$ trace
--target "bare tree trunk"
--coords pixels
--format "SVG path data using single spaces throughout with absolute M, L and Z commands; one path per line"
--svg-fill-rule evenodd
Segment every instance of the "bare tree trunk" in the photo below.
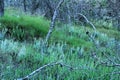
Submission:
M 70 8 L 69 4 L 67 4 L 68 14 L 68 22 L 71 26 L 71 15 Z
M 51 22 L 49 30 L 46 36 L 45 41 L 43 44 L 41 51 L 42 55 L 46 50 L 47 43 L 50 38 L 51 34 L 52 33 L 55 26 L 55 21 L 57 16 L 57 12 L 59 8 L 64 1 L 65 0 L 60 0 L 60 1 L 55 9 Z
M 49 39 L 53 30 L 55 25 L 55 21 L 57 16 L 57 12 L 59 8 L 64 1 L 65 0 L 60 0 L 60 1 L 57 6 L 54 12 L 50 26 L 50 28 L 46 37 L 45 42 L 45 43 L 48 42 Z
M 27 9 L 26 6 L 27 8 L 26 1 L 26 0 L 23 0 L 24 12 L 28 11 L 27 10 Z
M 0 17 L 4 16 L 4 0 L 0 0 Z

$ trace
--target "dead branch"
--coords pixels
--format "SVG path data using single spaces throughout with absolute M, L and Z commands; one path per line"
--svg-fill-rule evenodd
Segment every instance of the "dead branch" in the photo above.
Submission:
M 51 35 L 51 33 L 52 33 L 55 26 L 55 21 L 57 16 L 57 12 L 59 8 L 62 4 L 64 1 L 65 0 L 60 0 L 60 1 L 55 9 L 51 22 L 49 30 L 46 36 L 45 41 L 42 46 L 41 51 L 41 53 L 44 53 L 46 49 L 47 43 Z
M 55 21 L 57 16 L 57 12 L 59 8 L 62 4 L 64 1 L 65 0 L 60 0 L 60 1 L 55 9 L 52 19 L 49 30 L 46 37 L 45 42 L 46 43 L 47 43 L 50 37 L 55 25 Z
M 78 67 L 73 67 L 69 65 L 61 63 L 58 64 L 61 66 L 66 67 L 71 70 L 75 70 L 80 68 Z
M 93 24 L 93 23 L 88 20 L 86 16 L 80 13 L 76 13 L 81 16 L 85 19 L 87 23 L 91 25 L 95 31 L 96 33 L 96 28 Z
M 63 62 L 60 61 L 49 63 L 48 64 L 44 65 L 43 66 L 33 71 L 33 72 L 22 78 L 20 78 L 16 80 L 29 80 L 31 77 L 38 73 L 42 70 L 48 67 L 50 67 L 50 66 L 56 66 L 56 65 L 60 65 L 61 67 L 65 67 L 68 68 L 69 70 L 78 70 L 78 69 L 82 69 L 80 67 L 73 67 L 74 66 L 68 65 L 63 63 Z M 115 64 L 111 66 L 110 65 L 107 65 L 107 62 L 100 61 L 101 62 L 101 64 L 98 64 L 101 65 L 101 64 L 105 64 L 107 67 L 115 67 L 115 66 L 120 66 L 120 64 Z M 120 74 L 120 72 L 116 72 L 114 74 Z M 98 65 L 97 65 L 98 66 Z M 113 74 L 113 73 L 112 73 Z M 104 76 L 104 75 L 103 76 Z
M 26 80 L 30 79 L 33 75 L 39 72 L 43 69 L 47 67 L 57 65 L 61 63 L 59 62 L 51 62 L 53 63 L 49 63 L 37 69 L 25 77 L 24 78 L 16 79 L 19 80 Z
M 100 76 L 94 79 L 98 79 L 98 80 L 103 77 L 107 75 L 119 74 L 120 74 L 120 71 L 117 72 L 107 73 Z
M 111 65 L 106 64 L 106 66 L 113 67 L 119 66 L 120 68 L 120 64 L 116 63 L 112 58 L 108 58 L 110 57 L 104 53 L 103 52 L 104 56 L 108 59 L 106 60 L 112 63 Z
M 103 65 L 107 67 L 120 67 L 120 64 L 117 63 L 113 64 L 115 63 L 109 64 L 108 65 L 108 61 L 100 61 L 100 63 L 95 66 L 98 67 L 99 65 Z
M 51 66 L 60 65 L 62 67 L 66 67 L 71 70 L 80 69 L 76 67 L 75 68 L 69 65 L 64 64 L 60 61 L 56 62 L 49 63 L 37 69 L 28 75 L 22 78 L 16 79 L 19 80 L 28 80 L 29 79 L 34 75 L 38 73 L 42 70 L 46 68 Z
M 104 61 L 97 57 L 97 60 L 99 60 L 99 65 L 98 63 L 96 67 L 98 67 L 100 65 L 105 65 L 107 67 L 120 67 L 120 64 L 115 62 L 116 61 L 112 60 L 113 59 L 108 57 L 110 56 L 108 56 L 104 53 L 103 52 L 104 56 L 108 59 L 105 61 Z M 108 64 L 108 62 L 111 62 L 111 64 Z M 94 58 L 94 57 L 93 56 L 93 58 Z

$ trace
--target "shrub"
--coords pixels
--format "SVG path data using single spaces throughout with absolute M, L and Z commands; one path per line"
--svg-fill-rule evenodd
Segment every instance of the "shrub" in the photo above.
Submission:
M 4 17 L 0 19 L 1 24 L 8 29 L 8 32 L 7 33 L 11 36 L 19 40 L 23 40 L 31 37 L 33 38 L 34 37 L 43 37 L 47 34 L 49 26 L 49 21 L 42 17 L 37 17 L 25 15 L 23 17 L 23 15 L 16 17 L 18 16 L 5 15 Z

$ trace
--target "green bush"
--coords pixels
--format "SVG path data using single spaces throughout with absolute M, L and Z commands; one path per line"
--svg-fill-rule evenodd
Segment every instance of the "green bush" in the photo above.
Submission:
M 18 16 L 6 15 L 0 19 L 0 23 L 6 28 L 8 29 L 8 34 L 13 37 L 19 40 L 28 39 L 26 38 L 33 37 L 31 38 L 36 37 L 43 37 L 47 34 L 49 26 L 49 21 L 45 19 L 42 17 L 37 17 L 25 15 L 23 17 L 23 15 L 16 17 Z

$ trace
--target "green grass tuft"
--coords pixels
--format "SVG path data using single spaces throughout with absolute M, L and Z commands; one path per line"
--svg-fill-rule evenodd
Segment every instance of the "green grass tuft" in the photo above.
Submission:
M 43 37 L 47 34 L 49 27 L 49 21 L 42 17 L 37 17 L 25 15 L 23 16 L 24 15 L 20 16 L 16 17 L 18 16 L 6 15 L 0 19 L 1 24 L 6 28 L 10 31 L 9 32 L 11 35 L 12 36 L 16 37 L 17 39 L 22 38 L 29 37 L 27 36 L 34 37 L 32 36 L 36 37 L 34 36 L 39 37 L 41 37 L 39 36 Z

